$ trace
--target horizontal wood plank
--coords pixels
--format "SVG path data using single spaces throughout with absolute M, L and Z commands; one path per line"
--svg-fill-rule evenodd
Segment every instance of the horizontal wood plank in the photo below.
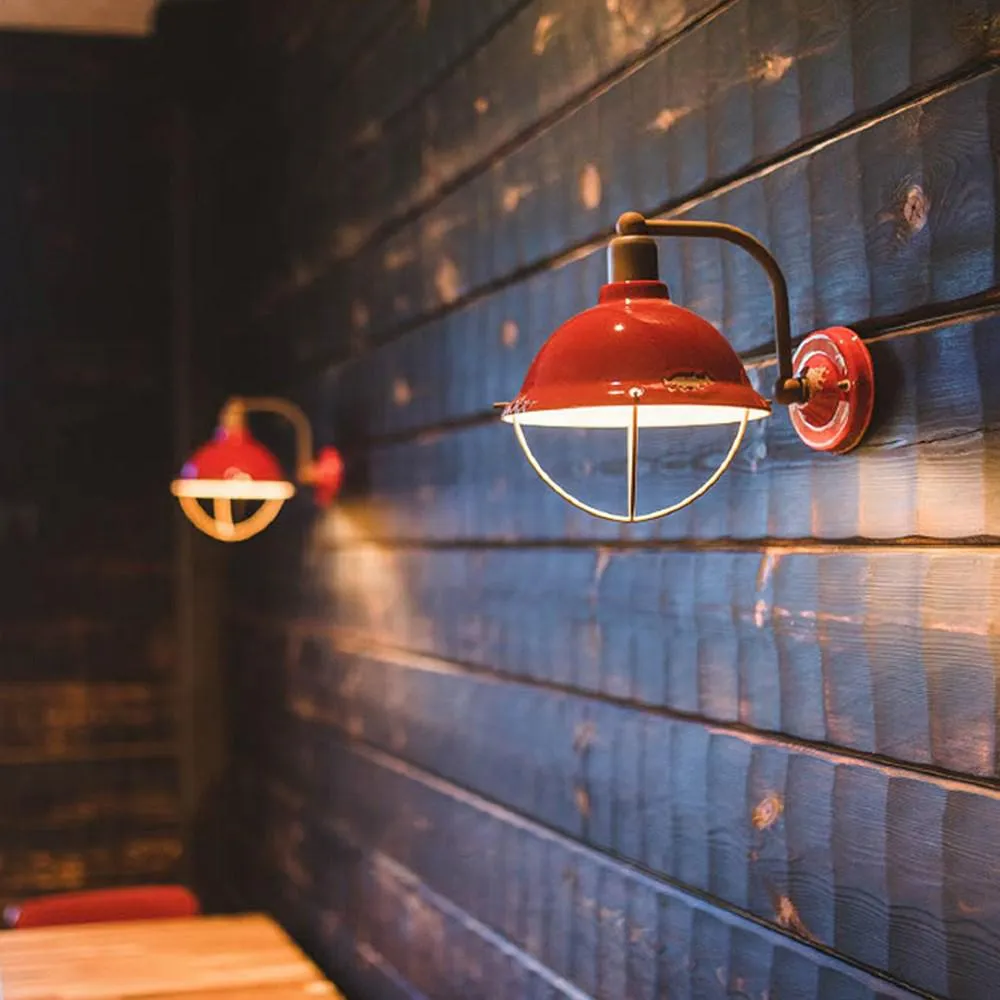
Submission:
M 966 157 L 964 140 L 946 138 L 953 107 L 963 130 L 990 129 L 992 76 L 890 118 L 703 202 L 691 216 L 741 225 L 764 239 L 781 260 L 790 284 L 795 335 L 830 325 L 864 323 L 871 330 L 873 317 L 897 317 L 993 290 L 994 194 L 988 141 L 970 140 L 972 153 Z M 323 377 L 323 392 L 336 415 L 354 413 L 352 433 L 373 436 L 411 432 L 425 426 L 483 416 L 495 401 L 513 398 L 537 350 L 559 323 L 593 304 L 605 276 L 604 247 L 500 289 L 417 326 L 405 336 L 330 371 Z M 695 240 L 668 240 L 661 243 L 662 272 L 676 299 L 718 324 L 739 351 L 768 350 L 771 326 L 770 293 L 761 273 L 740 251 Z M 907 191 L 916 196 L 933 200 L 931 230 L 925 215 L 916 230 L 906 230 Z M 307 303 L 302 328 L 320 330 L 309 321 Z M 367 287 L 361 274 L 351 287 Z
M 5 748 L 0 757 L 0 767 L 44 766 L 55 763 L 87 765 L 101 762 L 148 761 L 175 757 L 177 750 L 176 740 L 156 741 L 142 741 L 130 740 L 125 742 L 107 741 L 103 743 L 71 748 L 56 744 L 54 749 L 50 746 L 22 746 Z
M 318 525 L 307 505 L 290 505 L 274 534 L 233 555 L 238 600 L 232 655 L 240 865 L 250 886 L 359 968 L 367 951 L 424 994 L 476 995 L 502 978 L 493 941 L 533 958 L 587 996 L 751 997 L 1000 996 L 997 819 L 996 469 L 996 232 L 996 0 L 902 0 L 841 4 L 740 0 L 712 3 L 528 3 L 415 95 L 386 74 L 346 112 L 328 83 L 344 71 L 334 7 L 311 9 L 324 24 L 271 53 L 280 91 L 264 110 L 293 112 L 285 146 L 254 121 L 231 153 L 243 187 L 226 196 L 228 219 L 258 212 L 257 238 L 237 241 L 218 313 L 271 385 L 309 370 L 294 392 L 314 416 L 318 436 L 350 447 L 347 494 Z M 756 233 L 775 251 L 790 280 L 796 334 L 834 323 L 861 324 L 877 361 L 878 413 L 863 448 L 849 457 L 816 456 L 797 442 L 784 413 L 753 428 L 733 470 L 695 507 L 649 528 L 619 529 L 579 516 L 538 482 L 488 407 L 513 395 L 533 354 L 556 323 L 592 303 L 602 277 L 600 242 L 624 208 L 728 221 Z M 770 389 L 768 288 L 751 263 L 728 248 L 671 240 L 661 254 L 672 295 L 718 324 Z M 539 447 L 546 464 L 590 503 L 624 503 L 624 442 L 573 435 Z M 721 439 L 693 432 L 673 451 L 656 435 L 642 435 L 640 504 L 667 502 L 701 482 L 725 449 Z M 405 38 L 444 29 L 451 0 L 405 6 L 349 71 L 359 81 L 376 70 L 375 51 L 397 52 L 401 80 L 421 79 L 419 49 L 407 64 Z M 862 545 L 880 540 L 963 543 L 946 548 Z M 475 4 L 452 21 L 466 37 Z M 680 15 L 641 39 L 644 22 Z M 519 998 L 543 986 L 505 984 Z
M 855 113 L 826 96 L 824 88 L 844 89 L 827 76 L 847 72 L 841 47 L 847 38 L 859 65 L 877 64 L 887 39 L 909 51 L 908 35 L 867 30 L 866 19 L 892 18 L 881 6 L 810 8 L 805 17 L 849 18 L 827 29 L 799 31 L 800 46 L 822 36 L 819 72 L 799 72 L 793 55 L 756 56 L 784 48 L 790 14 L 769 6 L 758 45 L 745 48 L 746 58 L 765 58 L 759 74 L 707 36 L 717 26 L 725 40 L 745 39 L 749 27 L 724 23 L 724 17 L 751 19 L 745 2 L 685 35 L 649 65 L 644 94 L 639 73 L 613 86 L 503 162 L 454 191 L 418 218 L 329 271 L 329 281 L 315 283 L 323 268 L 301 261 L 283 293 L 294 301 L 273 316 L 275 335 L 294 318 L 298 360 L 344 356 L 344 330 L 354 330 L 355 344 L 374 343 L 566 251 L 604 237 L 624 209 L 682 208 L 694 194 L 701 197 L 694 216 L 723 219 L 748 229 L 769 243 L 788 274 L 799 328 L 897 311 L 930 300 L 959 297 L 992 285 L 993 184 L 988 161 L 995 102 L 989 80 L 953 89 L 823 143 L 810 156 L 795 155 L 782 172 L 752 171 L 753 164 L 797 149 L 809 133 L 793 124 L 813 107 L 828 129 Z M 669 252 L 663 261 L 677 298 L 720 323 L 739 348 L 759 345 L 767 340 L 767 289 L 748 263 L 729 247 L 699 245 Z M 662 81 L 677 71 L 675 89 L 694 88 L 691 111 L 659 135 L 655 123 L 673 97 Z M 738 77 L 732 88 L 707 86 L 700 71 L 711 51 Z M 937 13 L 913 19 L 939 38 L 941 16 L 963 23 L 969 12 L 934 5 Z M 873 82 L 856 90 L 864 110 L 872 111 L 894 95 Z M 662 163 L 684 163 L 696 176 L 666 182 Z M 719 182 L 738 175 L 743 180 L 719 198 L 708 198 Z M 370 176 L 349 190 L 354 205 L 374 186 Z M 331 241 L 323 212 L 312 212 L 326 249 Z M 784 67 L 777 80 L 767 80 L 766 57 Z M 925 67 L 932 80 L 938 67 L 932 58 Z M 953 38 L 963 37 L 955 26 L 944 29 Z M 600 143 L 580 142 L 583 136 L 600 136 Z M 824 225 L 813 230 L 813 217 L 823 217 Z M 981 37 L 971 47 L 981 56 Z M 397 154 L 393 162 L 414 162 Z
M 46 617 L 40 615 L 21 623 L 0 625 L 0 652 L 4 665 L 3 682 L 75 681 L 85 682 L 140 681 L 155 679 L 169 680 L 174 666 L 173 620 L 161 607 L 149 606 L 149 594 L 140 591 L 138 597 L 143 603 L 143 612 L 123 627 L 118 620 L 105 614 L 99 617 L 63 612 L 56 608 Z
M 190 990 L 184 989 L 177 991 L 143 994 L 143 1000 L 236 1000 L 237 996 L 246 1000 L 308 1000 L 312 997 L 321 997 L 335 995 L 334 987 L 330 984 L 318 983 L 307 983 L 293 986 L 286 985 L 272 986 L 240 986 L 237 991 L 229 989 Z
M 167 683 L 123 682 L 52 681 L 48 682 L 0 682 L 0 764 L 6 754 L 42 754 L 57 759 L 63 756 L 72 757 L 113 744 L 146 746 L 167 740 L 173 735 L 174 711 Z
M 307 214 L 309 204 L 320 210 L 297 218 L 299 271 L 285 288 L 270 288 L 270 296 L 283 296 L 300 284 L 302 269 L 316 275 L 327 268 L 330 257 L 344 257 L 391 218 L 412 209 L 546 116 L 595 85 L 611 71 L 629 66 L 643 51 L 673 36 L 720 4 L 720 0 L 677 0 L 649 5 L 642 10 L 610 11 L 605 0 L 538 0 L 518 5 L 492 0 L 478 16 L 469 12 L 449 21 L 453 29 L 474 16 L 485 19 L 491 6 L 502 16 L 511 8 L 514 16 L 503 19 L 487 46 L 457 65 L 426 97 L 387 125 L 374 141 L 344 158 L 344 136 L 321 129 L 326 145 L 298 173 L 304 186 L 300 203 Z M 421 18 L 433 16 L 434 5 L 412 4 L 415 20 L 401 29 L 410 35 L 422 35 Z M 381 87 L 405 96 L 401 81 L 382 79 Z M 358 137 L 353 115 L 346 113 L 346 139 Z M 329 115 L 328 105 L 312 97 L 315 116 Z M 385 62 L 377 64 L 385 78 Z
M 366 795 L 341 784 L 349 770 L 335 747 L 349 733 L 595 847 L 837 951 L 853 960 L 898 975 L 916 988 L 955 998 L 979 998 L 1000 981 L 995 943 L 1000 927 L 999 894 L 988 873 L 1000 869 L 1000 857 L 989 830 L 1000 817 L 1000 794 L 816 750 L 805 751 L 766 740 L 566 695 L 438 672 L 379 668 L 372 659 L 336 660 L 323 665 L 328 709 L 316 714 L 307 699 L 296 706 L 303 721 L 295 742 L 282 754 L 288 769 L 320 780 L 301 789 L 307 798 L 330 780 L 339 822 L 365 824 L 360 842 L 378 846 L 382 830 L 407 831 L 417 842 L 406 847 L 444 870 L 453 852 L 441 850 L 433 831 L 447 830 L 459 852 L 477 843 L 460 824 L 430 822 L 421 845 L 419 815 L 404 793 Z M 464 906 L 462 890 L 449 880 L 445 894 Z M 965 961 L 954 961 L 954 948 L 962 950 Z M 925 892 L 930 878 L 939 892 Z
M 461 0 L 435 0 L 431 3 L 407 2 L 399 5 L 394 17 L 386 22 L 372 44 L 342 82 L 351 99 L 338 107 L 338 129 L 332 133 L 327 129 L 302 127 L 302 139 L 309 144 L 314 160 L 296 164 L 295 173 L 318 188 L 300 192 L 310 197 L 339 174 L 337 167 L 355 173 L 360 152 L 399 130 L 407 130 L 406 117 L 424 121 L 423 101 L 439 86 L 455 88 L 452 76 L 468 77 L 467 60 L 482 60 L 479 50 L 509 17 L 535 0 L 486 0 L 472 5 Z M 288 107 L 289 115 L 313 115 L 312 122 L 329 112 L 329 93 L 312 90 L 296 108 Z M 366 153 L 363 159 L 366 168 L 372 165 Z M 463 124 L 470 127 L 473 122 L 463 118 Z
M 1000 406 L 991 373 L 1000 344 L 996 317 L 876 341 L 872 346 L 879 402 L 875 420 L 860 449 L 841 457 L 811 451 L 797 437 L 783 407 L 767 420 L 751 424 L 740 452 L 717 486 L 695 504 L 666 519 L 633 526 L 603 522 L 574 510 L 539 481 L 519 450 L 510 429 L 496 420 L 452 431 L 446 429 L 355 454 L 351 470 L 359 497 L 345 496 L 344 505 L 327 520 L 328 536 L 389 541 L 452 540 L 754 538 L 963 538 L 1000 535 L 1000 508 L 995 500 L 994 440 Z M 551 475 L 584 501 L 611 510 L 624 510 L 626 459 L 623 432 L 528 429 L 532 448 Z M 639 511 L 680 499 L 705 481 L 721 460 L 733 436 L 729 428 L 686 428 L 683 433 L 653 430 L 639 435 Z M 764 392 L 774 380 L 774 365 L 760 364 L 750 374 Z
M 162 502 L 171 464 L 169 346 L 171 225 L 167 184 L 172 152 L 162 131 L 169 70 L 162 39 L 124 40 L 2 31 L 0 41 L 0 268 L 0 411 L 4 459 L 0 525 L 0 897 L 177 877 L 181 852 L 177 787 L 172 602 L 169 574 L 173 509 Z
M 239 625 L 277 657 L 286 641 L 285 671 L 297 663 L 306 697 L 320 704 L 337 695 L 328 671 L 342 653 L 422 654 L 505 678 L 584 692 L 700 718 L 709 723 L 729 723 L 984 778 L 999 777 L 996 692 L 1000 689 L 1000 553 L 994 548 L 830 551 L 630 551 L 541 549 L 451 550 L 390 550 L 361 545 L 317 555 L 304 578 L 276 575 L 263 590 L 260 575 L 234 608 Z M 269 609 L 265 619 L 253 597 Z
M 25 845 L 0 850 L 0 899 L 7 901 L 36 894 L 171 880 L 179 876 L 183 846 L 178 832 L 137 835 L 118 840 L 110 839 L 97 846 L 85 844 L 72 848 L 50 849 Z
M 587 999 L 582 992 L 545 969 L 523 951 L 419 882 L 415 875 L 385 855 L 367 855 L 340 833 L 325 835 L 325 846 L 335 858 L 319 893 L 310 892 L 311 885 L 286 879 L 287 855 L 279 857 L 268 851 L 256 851 L 259 869 L 273 874 L 282 921 L 301 930 L 320 962 L 345 971 L 335 977 L 350 996 L 377 996 L 392 1000 L 421 1000 L 425 997 L 494 995 L 521 1000 Z M 365 917 L 357 919 L 357 908 L 364 906 Z M 286 816 L 278 817 L 277 826 L 284 828 Z
M 464 995 L 478 995 L 474 983 L 485 980 L 477 942 L 449 921 L 443 927 L 433 904 L 485 926 L 523 950 L 588 996 L 724 998 L 739 992 L 785 996 L 903 998 L 912 994 L 771 930 L 625 868 L 484 802 L 394 764 L 382 755 L 343 747 L 318 737 L 315 762 L 282 776 L 294 793 L 275 802 L 274 826 L 284 847 L 274 860 L 291 885 L 324 901 L 325 906 L 351 920 L 390 961 L 399 956 L 401 972 L 422 989 L 443 955 L 474 977 Z M 296 794 L 307 796 L 318 787 L 330 796 L 327 814 L 317 819 L 300 814 L 294 804 Z M 409 892 L 384 894 L 395 881 L 403 881 Z M 440 851 L 440 838 L 446 837 L 451 850 Z M 401 928 L 401 914 L 412 914 Z
M 215 996 L 253 996 L 255 987 L 285 987 L 289 997 L 293 987 L 299 987 L 298 995 L 340 996 L 271 920 L 261 914 L 235 917 L 220 916 L 32 929 L 5 936 L 0 941 L 0 960 L 4 970 L 4 994 L 12 1000 L 47 1000 L 54 996 L 84 1000 L 116 1000 L 220 991 Z
M 179 814 L 178 778 L 175 763 L 171 759 L 116 760 L 37 764 L 28 770 L 21 764 L 0 768 L 0 838 L 11 833 L 24 835 L 30 830 L 119 830 L 174 822 Z
M 269 74 L 262 96 L 272 105 L 275 116 L 287 125 L 287 135 L 295 139 L 286 153 L 296 174 L 305 178 L 306 165 L 316 162 L 317 140 L 328 135 L 331 106 L 354 104 L 374 65 L 380 65 L 384 75 L 387 64 L 381 60 L 389 39 L 396 38 L 417 5 L 411 0 L 368 0 L 364 5 L 351 2 L 322 2 L 297 4 L 293 7 L 260 3 L 249 19 L 251 35 L 247 41 L 259 66 L 266 66 Z

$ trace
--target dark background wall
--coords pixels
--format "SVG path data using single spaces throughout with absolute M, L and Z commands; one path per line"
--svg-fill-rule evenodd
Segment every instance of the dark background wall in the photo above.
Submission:
M 148 43 L 36 35 L 0 34 L 0 437 L 3 443 L 0 548 L 0 901 L 46 891 L 173 878 L 181 867 L 181 807 L 170 506 L 163 503 L 163 483 L 172 465 L 170 351 L 170 140 Z
M 208 296 L 219 356 L 234 359 L 227 388 L 280 390 L 309 405 L 320 434 L 348 451 L 348 496 L 326 519 L 298 500 L 264 536 L 233 551 L 228 656 L 235 756 L 226 818 L 245 902 L 272 908 L 356 996 L 824 997 L 1000 997 L 1000 873 L 997 712 L 1000 621 L 996 148 L 1000 7 L 986 0 L 668 0 L 378 0 L 287 4 L 257 0 L 228 9 L 241 69 L 211 137 L 216 160 L 203 215 L 222 238 Z M 627 530 L 581 516 L 539 484 L 490 407 L 515 392 L 532 355 L 557 322 L 594 301 L 603 270 L 601 244 L 627 208 L 735 222 L 768 242 L 788 274 L 797 331 L 850 323 L 869 341 L 878 373 L 878 413 L 863 447 L 846 458 L 817 455 L 798 443 L 783 412 L 753 428 L 734 468 L 706 498 L 669 520 Z M 662 267 L 676 299 L 719 323 L 764 386 L 773 378 L 767 286 L 752 264 L 724 246 L 665 244 Z M 702 479 L 724 443 L 692 434 L 673 448 L 653 440 L 641 463 L 643 496 L 676 496 Z M 548 457 L 590 500 L 621 503 L 624 449 L 576 437 Z

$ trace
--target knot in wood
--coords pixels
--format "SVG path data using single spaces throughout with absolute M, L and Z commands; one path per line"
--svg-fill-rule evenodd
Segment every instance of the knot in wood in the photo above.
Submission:
M 581 202 L 586 209 L 591 210 L 596 209 L 602 202 L 602 180 L 601 175 L 596 165 L 588 163 L 581 173 L 579 183 L 579 192 Z
M 769 54 L 762 57 L 758 70 L 758 77 L 766 83 L 774 83 L 782 79 L 795 62 L 791 57 L 779 54 Z
M 503 324 L 501 330 L 501 340 L 503 345 L 508 348 L 513 348 L 517 344 L 519 337 L 519 328 L 516 322 L 512 320 L 506 320 Z
M 769 829 L 779 818 L 783 809 L 782 801 L 777 795 L 771 794 L 762 799 L 755 807 L 752 814 L 752 825 L 759 830 Z
M 393 400 L 396 406 L 402 407 L 408 405 L 412 400 L 412 391 L 408 382 L 405 378 L 399 377 L 394 380 L 393 387 Z
M 461 281 L 460 273 L 454 261 L 447 257 L 443 257 L 439 262 L 435 272 L 434 279 L 435 287 L 441 302 L 448 305 L 453 302 L 459 297 Z
M 532 50 L 535 56 L 540 56 L 544 54 L 552 36 L 554 28 L 561 18 L 561 14 L 544 14 L 538 18 L 533 35 Z
M 929 200 L 920 184 L 913 184 L 905 192 L 902 207 L 902 215 L 911 233 L 918 233 L 926 226 L 930 205 Z
M 592 722 L 588 721 L 579 724 L 574 728 L 573 745 L 573 750 L 577 753 L 582 753 L 589 749 L 595 741 L 596 737 L 596 725 Z

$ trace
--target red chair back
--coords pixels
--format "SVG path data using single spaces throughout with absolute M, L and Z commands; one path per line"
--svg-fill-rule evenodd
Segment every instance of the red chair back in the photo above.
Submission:
M 197 915 L 200 911 L 199 900 L 187 888 L 177 885 L 131 887 L 65 893 L 31 899 L 6 907 L 4 911 L 4 920 L 7 926 L 18 929 L 82 923 L 178 918 Z

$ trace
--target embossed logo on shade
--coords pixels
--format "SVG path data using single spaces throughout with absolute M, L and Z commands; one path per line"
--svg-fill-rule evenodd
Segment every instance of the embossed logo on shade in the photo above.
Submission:
M 715 381 L 707 372 L 680 372 L 672 376 L 663 378 L 664 387 L 669 391 L 688 393 L 705 389 Z

